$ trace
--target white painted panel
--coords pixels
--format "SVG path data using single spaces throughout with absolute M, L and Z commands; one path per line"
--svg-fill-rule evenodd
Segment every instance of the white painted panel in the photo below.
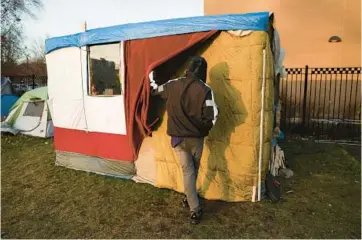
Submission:
M 70 101 L 71 100 L 77 100 L 82 99 L 82 65 L 81 61 L 82 57 L 80 48 L 72 47 L 70 48 L 66 48 L 51 52 L 51 53 L 46 55 L 47 66 L 48 76 L 48 94 L 50 99 L 54 99 L 58 100 L 63 99 Z
M 126 128 L 124 110 L 123 96 L 103 97 L 96 97 L 86 96 L 86 113 L 89 131 L 112 133 L 126 135 Z
M 48 78 L 48 91 L 49 99 L 48 103 L 51 111 L 54 126 L 71 129 L 82 130 L 87 130 L 85 119 L 83 103 L 82 68 L 82 56 L 80 48 L 72 47 L 70 48 L 66 48 L 54 51 L 46 55 Z
M 88 96 L 88 91 L 84 91 L 86 119 L 89 131 L 94 132 L 98 132 L 118 134 L 126 135 L 125 111 L 124 110 L 124 95 L 110 96 Z M 87 90 L 88 83 L 87 72 L 88 74 L 87 58 L 87 54 L 86 49 L 84 46 L 81 51 L 83 64 L 82 65 L 83 83 L 83 87 Z M 122 89 L 124 88 L 124 84 L 122 81 Z M 121 55 L 123 52 L 120 45 Z M 122 77 L 122 72 L 120 74 Z
M 71 101 L 65 100 L 52 99 L 53 116 L 52 117 L 54 126 L 57 127 L 70 129 L 81 130 L 87 130 L 82 99 L 76 100 Z
M 119 134 L 126 135 L 126 130 L 124 104 L 124 95 L 110 97 L 94 96 L 88 96 L 87 81 L 87 75 L 88 71 L 87 66 L 87 57 L 85 48 L 65 48 L 52 52 L 47 55 L 48 81 L 49 100 L 48 102 L 52 116 L 54 126 L 63 128 L 96 132 Z

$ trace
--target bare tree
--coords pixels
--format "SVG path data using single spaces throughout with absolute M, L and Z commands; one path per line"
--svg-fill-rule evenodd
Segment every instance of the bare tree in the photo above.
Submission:
M 2 0 L 1 3 L 1 63 L 3 68 L 10 64 L 16 64 L 21 56 L 23 50 L 23 46 L 22 41 L 23 40 L 21 18 L 25 16 L 29 16 L 35 18 L 33 11 L 43 7 L 42 0 Z
M 15 28 L 10 31 L 4 36 L 1 36 L 1 58 L 2 64 L 15 64 L 17 61 L 21 56 L 21 43 L 20 45 L 21 38 L 18 36 L 21 35 L 21 31 L 19 28 Z
M 35 18 L 36 17 L 33 12 L 34 9 L 38 9 L 43 7 L 42 1 L 40 0 L 2 0 L 1 3 L 1 26 L 2 28 L 6 25 L 12 24 L 22 17 L 22 16 L 27 15 L 33 18 Z
M 38 62 L 45 63 L 45 40 L 49 38 L 49 35 L 44 36 L 46 37 L 40 37 L 33 41 L 33 43 L 30 49 L 30 56 L 32 60 L 33 61 Z

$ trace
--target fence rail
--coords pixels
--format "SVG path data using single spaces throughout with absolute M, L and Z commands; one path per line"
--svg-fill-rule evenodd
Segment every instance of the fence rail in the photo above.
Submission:
M 10 77 L 12 84 L 20 84 L 25 85 L 31 87 L 34 85 L 35 89 L 38 86 L 47 86 L 47 76 L 30 75 L 28 76 L 20 76 Z
M 340 140 L 361 142 L 361 67 L 337 68 L 310 68 L 307 66 L 304 68 L 286 68 L 287 76 L 280 82 L 280 99 L 282 103 L 281 120 L 281 126 L 284 131 L 291 134 L 296 134 L 304 136 L 311 136 L 319 140 Z M 26 86 L 25 91 L 35 88 L 47 85 L 47 76 L 41 76 L 31 75 L 33 76 L 11 77 L 12 84 L 19 87 L 22 92 L 22 87 Z
M 312 136 L 320 140 L 334 140 L 361 141 L 361 84 L 360 79 L 361 71 L 361 67 L 339 68 L 310 68 L 307 66 L 304 68 L 290 68 L 286 69 L 287 75 L 282 81 L 280 85 L 280 95 L 283 106 L 281 120 L 281 124 L 284 130 L 290 133 L 300 134 L 306 136 Z

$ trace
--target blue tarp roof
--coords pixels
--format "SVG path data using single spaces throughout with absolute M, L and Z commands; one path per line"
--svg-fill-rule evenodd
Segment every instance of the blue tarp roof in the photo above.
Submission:
M 161 36 L 181 34 L 214 30 L 243 30 L 266 31 L 268 27 L 269 16 L 269 12 L 257 12 L 259 13 L 236 14 L 182 18 L 136 23 L 132 23 L 88 30 L 80 33 L 60 37 L 56 37 L 46 40 L 46 54 L 57 49 L 68 47 L 79 47 L 88 45 L 115 42 L 127 40 L 148 38 Z

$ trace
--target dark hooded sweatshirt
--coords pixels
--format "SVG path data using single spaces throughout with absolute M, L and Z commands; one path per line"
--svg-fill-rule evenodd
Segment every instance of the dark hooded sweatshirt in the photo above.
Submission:
M 186 137 L 195 137 L 199 138 L 207 136 L 214 125 L 218 114 L 218 110 L 214 100 L 214 95 L 210 87 L 200 80 L 191 75 L 173 80 L 171 80 L 164 84 L 157 87 L 157 89 L 153 91 L 152 95 L 158 95 L 166 100 L 166 109 L 168 114 L 167 133 L 169 136 L 181 138 Z

